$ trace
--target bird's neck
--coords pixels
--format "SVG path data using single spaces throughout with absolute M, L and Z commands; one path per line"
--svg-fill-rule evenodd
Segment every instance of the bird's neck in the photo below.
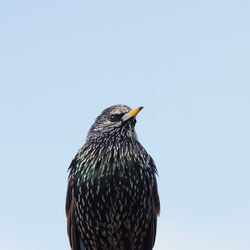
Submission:
M 83 148 L 83 153 L 87 156 L 86 158 L 98 160 L 98 161 L 103 159 L 104 158 L 123 159 L 121 158 L 129 157 L 127 158 L 133 157 L 134 152 L 138 150 L 139 144 L 139 143 L 136 137 L 124 138 L 116 136 L 117 137 L 105 137 L 89 138 Z

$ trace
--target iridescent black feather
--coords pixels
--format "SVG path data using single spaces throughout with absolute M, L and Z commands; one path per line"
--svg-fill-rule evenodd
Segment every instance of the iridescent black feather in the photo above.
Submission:
M 127 118 L 127 114 L 132 110 L 128 107 L 123 105 L 115 105 L 105 110 L 97 118 L 90 130 L 85 144 L 79 151 L 69 167 L 69 179 L 66 203 L 66 211 L 68 223 L 68 234 L 72 250 L 97 250 L 101 249 L 106 250 L 129 250 L 133 249 L 140 250 L 151 250 L 154 244 L 156 231 L 157 220 L 160 210 L 160 205 L 157 187 L 156 176 L 156 168 L 152 159 L 138 141 L 134 128 L 135 122 L 135 117 Z

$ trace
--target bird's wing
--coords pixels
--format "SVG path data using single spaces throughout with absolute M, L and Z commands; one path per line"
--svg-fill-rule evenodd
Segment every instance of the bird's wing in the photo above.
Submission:
M 80 235 L 78 231 L 75 219 L 74 210 L 74 202 L 72 188 L 72 181 L 73 179 L 71 173 L 68 180 L 68 184 L 66 198 L 66 206 L 67 226 L 67 230 L 70 243 L 71 247 L 72 250 L 83 250 L 86 248 L 84 248 L 80 238 Z M 69 168 L 71 171 L 74 166 L 71 165 L 75 163 L 75 160 L 73 160 Z
M 154 185 L 152 189 L 152 215 L 151 224 L 147 233 L 146 239 L 144 247 L 145 250 L 152 250 L 153 247 L 155 242 L 156 233 L 157 223 L 157 216 L 159 216 L 160 212 L 160 203 L 158 191 L 156 179 L 155 175 L 154 178 Z

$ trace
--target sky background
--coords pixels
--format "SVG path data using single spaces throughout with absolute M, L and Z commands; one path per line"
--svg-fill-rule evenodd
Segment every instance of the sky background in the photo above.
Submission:
M 116 104 L 126 104 L 133 108 L 144 105 L 143 111 L 138 115 L 136 129 L 140 141 L 156 162 L 159 173 L 159 190 L 161 201 L 161 213 L 155 247 L 156 250 L 222 250 L 250 250 L 250 244 L 250 128 L 250 1 L 227 1 L 145 1 L 64 1 L 26 1 L 1 0 L 0 5 L 0 109 L 1 119 L 0 142 L 0 166 L 1 170 L 0 193 L 1 200 L 0 213 L 0 250 L 69 250 L 64 209 L 67 180 L 67 169 L 72 159 L 85 140 L 88 130 L 96 117 L 106 107 Z

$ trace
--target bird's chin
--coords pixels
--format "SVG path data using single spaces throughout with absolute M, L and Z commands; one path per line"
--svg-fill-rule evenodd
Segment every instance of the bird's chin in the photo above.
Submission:
M 123 122 L 122 126 L 134 127 L 136 123 L 137 122 L 135 117 L 131 117 L 131 118 Z

